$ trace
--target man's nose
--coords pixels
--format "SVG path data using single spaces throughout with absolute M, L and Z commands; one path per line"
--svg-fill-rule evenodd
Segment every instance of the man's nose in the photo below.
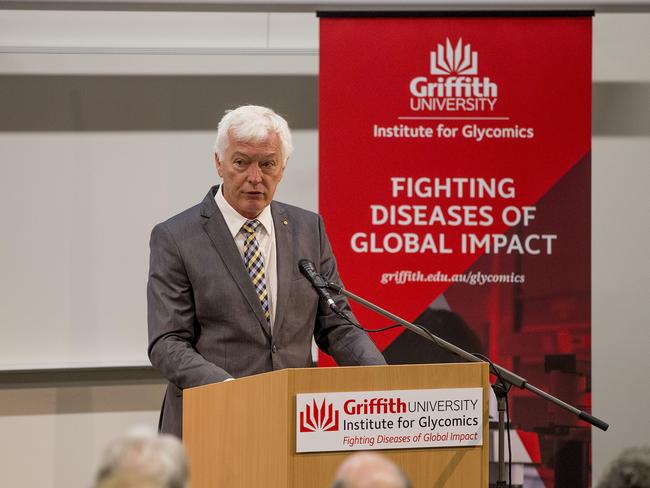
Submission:
M 251 164 L 248 169 L 248 181 L 252 184 L 257 184 L 261 183 L 262 179 L 262 172 L 258 165 L 256 164 Z

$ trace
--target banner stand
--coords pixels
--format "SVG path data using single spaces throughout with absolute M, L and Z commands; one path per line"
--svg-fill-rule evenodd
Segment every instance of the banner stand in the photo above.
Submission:
M 485 356 L 524 377 L 531 377 L 543 390 L 556 392 L 586 413 L 591 408 L 591 253 L 591 20 L 589 11 L 481 12 L 320 12 L 319 123 L 319 205 L 344 283 L 449 342 Z M 512 414 L 513 458 L 518 460 L 515 483 L 522 484 L 524 477 L 537 486 L 591 486 L 591 430 L 574 416 L 535 399 L 519 388 L 510 390 L 509 405 Z M 390 364 L 455 362 L 453 355 L 439 348 L 421 348 L 416 336 L 394 329 L 372 337 Z M 389 321 L 353 304 L 357 321 L 371 328 L 389 326 Z M 333 365 L 331 358 L 319 354 L 319 365 Z M 498 452 L 490 452 L 494 463 Z

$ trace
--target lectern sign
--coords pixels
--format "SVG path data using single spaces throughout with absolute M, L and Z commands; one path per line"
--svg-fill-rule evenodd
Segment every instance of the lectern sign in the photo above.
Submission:
M 430 447 L 469 446 L 482 445 L 483 415 L 483 397 L 481 388 L 455 388 L 449 389 L 396 390 L 382 391 L 317 393 L 298 394 L 296 405 L 296 452 L 315 452 L 361 450 L 421 448 Z

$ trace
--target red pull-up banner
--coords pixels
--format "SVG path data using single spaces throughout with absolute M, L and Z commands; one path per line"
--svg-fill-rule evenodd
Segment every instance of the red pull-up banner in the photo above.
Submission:
M 406 16 L 338 15 L 320 15 L 319 204 L 346 288 L 470 351 L 482 353 L 580 408 L 590 409 L 590 177 L 591 107 L 591 15 Z M 547 486 L 590 486 L 590 428 L 539 399 L 515 391 L 511 395 L 512 424 L 521 430 L 520 443 L 530 473 Z M 391 363 L 455 361 L 413 334 L 396 329 L 372 337 Z M 353 305 L 357 318 L 366 328 L 389 325 L 384 319 Z

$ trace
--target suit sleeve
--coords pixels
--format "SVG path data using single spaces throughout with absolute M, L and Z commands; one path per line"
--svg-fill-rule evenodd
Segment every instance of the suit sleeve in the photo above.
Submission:
M 321 303 L 318 310 L 314 334 L 317 345 L 323 350 L 333 357 L 337 364 L 344 366 L 351 365 L 385 365 L 386 361 L 367 333 L 353 326 L 336 315 L 325 305 Z M 337 269 L 335 258 L 325 231 L 323 222 L 319 215 L 318 220 L 318 230 L 320 238 L 320 267 L 319 271 L 326 280 L 341 284 Z M 335 300 L 340 309 L 356 322 L 346 298 L 339 295 Z
M 226 371 L 203 358 L 195 349 L 195 330 L 197 326 L 193 298 L 193 290 L 177 245 L 168 229 L 162 224 L 158 224 L 152 231 L 150 242 L 150 266 L 147 290 L 149 343 L 148 352 L 152 364 L 171 382 L 181 389 L 221 381 L 232 377 Z

